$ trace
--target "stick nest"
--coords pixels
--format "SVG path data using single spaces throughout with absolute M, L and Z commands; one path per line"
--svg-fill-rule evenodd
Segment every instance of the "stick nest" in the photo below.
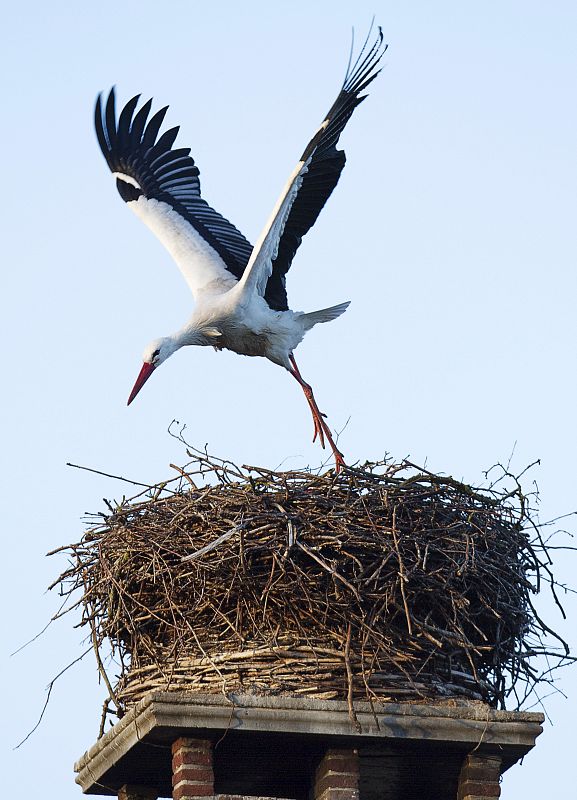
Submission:
M 71 565 L 55 583 L 66 596 L 81 592 L 82 624 L 88 627 L 103 677 L 120 714 L 150 690 L 276 693 L 348 700 L 351 709 L 355 700 L 429 700 L 433 698 L 471 698 L 504 708 L 506 697 L 513 691 L 519 704 L 542 678 L 532 659 L 542 653 L 564 661 L 565 655 L 546 644 L 545 637 L 564 644 L 535 614 L 531 601 L 545 570 L 554 588 L 546 551 L 517 480 L 506 490 L 499 483 L 481 491 L 405 464 L 371 464 L 336 475 L 240 468 L 196 452 L 179 478 L 115 506 L 75 544 L 65 547 Z

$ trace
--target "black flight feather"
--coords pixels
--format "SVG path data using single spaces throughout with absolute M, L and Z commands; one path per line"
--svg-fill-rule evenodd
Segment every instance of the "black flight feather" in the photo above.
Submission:
M 374 80 L 379 71 L 377 67 L 386 49 L 383 45 L 383 34 L 379 27 L 377 39 L 367 51 L 370 32 L 354 65 L 349 64 L 341 90 L 326 116 L 323 125 L 308 144 L 301 158 L 305 162 L 310 159 L 309 166 L 288 217 L 284 231 L 279 243 L 277 256 L 272 265 L 272 273 L 268 281 L 264 297 L 270 307 L 277 310 L 286 310 L 288 306 L 286 287 L 286 275 L 303 237 L 314 224 L 326 202 L 337 184 L 346 161 L 345 152 L 336 148 L 339 137 L 355 108 L 366 98 L 358 95 Z

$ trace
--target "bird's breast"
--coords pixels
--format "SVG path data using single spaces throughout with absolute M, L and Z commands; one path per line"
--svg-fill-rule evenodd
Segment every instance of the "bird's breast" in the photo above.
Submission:
M 231 331 L 223 330 L 223 335 L 219 338 L 217 343 L 218 347 L 228 349 L 241 355 L 252 356 L 265 356 L 269 341 L 269 336 L 266 332 L 257 333 L 249 329 L 237 328 Z
M 200 309 L 202 323 L 197 326 L 203 328 L 214 328 L 220 335 L 207 337 L 211 340 L 204 342 L 214 346 L 218 349 L 227 349 L 240 355 L 264 357 L 282 366 L 288 366 L 288 356 L 302 339 L 304 330 L 301 320 L 302 314 L 286 311 L 272 311 L 261 297 L 255 297 L 249 306 L 235 302 L 237 297 L 232 293 L 226 293 L 211 304 L 208 310 Z

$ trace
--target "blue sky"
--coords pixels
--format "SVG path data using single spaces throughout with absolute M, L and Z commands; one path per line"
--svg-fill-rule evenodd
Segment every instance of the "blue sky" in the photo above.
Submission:
M 185 462 L 185 452 L 165 431 L 173 418 L 187 425 L 188 441 L 241 463 L 294 467 L 320 465 L 322 452 L 312 443 L 309 411 L 297 384 L 272 363 L 199 349 L 179 352 L 154 375 L 129 410 L 125 404 L 148 340 L 179 328 L 191 310 L 188 289 L 167 254 L 118 197 L 91 128 L 95 94 L 116 84 L 121 101 L 139 92 L 171 107 L 168 122 L 182 125 L 178 142 L 193 149 L 206 199 L 254 241 L 304 146 L 338 91 L 346 65 L 352 24 L 362 35 L 374 13 L 390 45 L 382 73 L 342 137 L 349 161 L 336 192 L 300 249 L 289 277 L 289 297 L 295 309 L 312 310 L 351 299 L 345 316 L 310 333 L 298 352 L 302 372 L 311 382 L 349 461 L 403 456 L 476 484 L 484 470 L 513 454 L 513 469 L 541 459 L 528 479 L 539 485 L 543 521 L 575 510 L 575 371 L 577 75 L 577 8 L 573 2 L 378 2 L 256 3 L 138 2 L 77 4 L 26 2 L 5 11 L 2 26 L 3 263 L 3 520 L 6 571 L 2 647 L 5 728 L 1 741 L 5 796 L 18 798 L 31 765 L 46 778 L 45 800 L 78 798 L 71 764 L 96 738 L 104 692 L 90 656 L 58 680 L 41 728 L 19 751 L 11 749 L 37 721 L 48 681 L 83 651 L 82 636 L 67 618 L 14 658 L 8 654 L 43 627 L 59 600 L 44 590 L 64 565 L 44 552 L 81 537 L 83 512 L 103 510 L 102 497 L 121 497 L 123 485 L 64 466 L 69 461 L 151 483 L 172 475 L 169 464 Z M 510 800 L 566 794 L 572 784 L 576 670 L 560 674 L 560 693 L 545 700 L 549 722 L 534 752 L 504 777 L 503 795 Z M 575 596 L 566 596 L 567 623 L 544 595 L 539 609 L 577 650 Z M 558 556 L 558 580 L 575 584 L 575 556 Z

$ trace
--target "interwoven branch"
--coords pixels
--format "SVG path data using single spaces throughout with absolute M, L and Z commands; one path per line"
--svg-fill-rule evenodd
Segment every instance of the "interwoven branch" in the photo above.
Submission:
M 543 676 L 535 665 L 535 657 L 545 654 L 559 664 L 570 658 L 566 645 L 533 611 L 532 598 L 543 579 L 553 583 L 547 552 L 518 482 L 493 485 L 483 491 L 405 464 L 372 464 L 334 476 L 239 467 L 196 453 L 177 481 L 150 488 L 149 495 L 122 502 L 67 550 L 72 563 L 58 580 L 63 594 L 81 591 L 82 624 L 89 625 L 97 648 L 106 640 L 120 659 L 120 675 L 110 694 L 123 709 L 151 690 L 284 692 L 327 698 L 377 700 L 468 696 L 502 707 L 512 691 L 519 705 Z

